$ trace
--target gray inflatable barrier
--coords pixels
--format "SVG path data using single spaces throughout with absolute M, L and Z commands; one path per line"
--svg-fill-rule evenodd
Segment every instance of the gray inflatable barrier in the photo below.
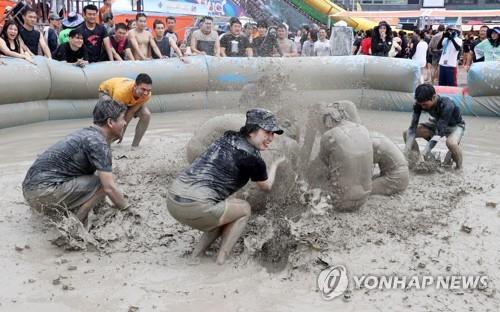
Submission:
M 303 58 L 222 58 L 197 56 L 188 58 L 189 64 L 184 64 L 178 59 L 125 62 L 106 62 L 89 65 L 83 68 L 39 57 L 35 58 L 37 66 L 20 59 L 3 58 L 6 65 L 0 66 L 0 76 L 5 77 L 0 85 L 0 128 L 8 127 L 46 120 L 89 117 L 98 95 L 98 87 L 101 82 L 112 77 L 126 77 L 135 78 L 138 73 L 145 72 L 151 75 L 154 83 L 153 96 L 148 105 L 153 112 L 160 112 L 195 109 L 217 109 L 241 107 L 242 90 L 251 89 L 256 85 L 257 96 L 249 102 L 256 106 L 266 106 L 270 103 L 280 106 L 297 105 L 302 106 L 322 101 L 349 100 L 364 109 L 410 111 L 413 104 L 413 93 L 419 78 L 419 68 L 410 60 L 364 56 L 350 56 Z M 472 97 L 466 101 L 462 98 L 461 105 L 465 106 L 464 114 L 483 116 L 499 116 L 499 66 L 489 66 L 485 64 L 474 64 L 469 75 L 469 91 Z M 483 82 L 480 77 L 486 77 Z

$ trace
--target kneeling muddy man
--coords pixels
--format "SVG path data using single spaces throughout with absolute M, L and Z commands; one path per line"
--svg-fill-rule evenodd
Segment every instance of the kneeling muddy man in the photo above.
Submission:
M 247 111 L 245 124 L 239 132 L 231 131 L 225 132 L 223 136 L 210 145 L 207 150 L 176 178 L 170 188 L 167 203 L 167 207 L 171 215 L 180 222 L 204 232 L 200 241 L 193 252 L 193 257 L 199 257 L 218 237 L 222 235 L 222 243 L 216 260 L 217 264 L 224 264 L 233 247 L 242 233 L 250 216 L 251 208 L 247 201 L 231 197 L 231 195 L 240 189 L 250 180 L 256 183 L 259 189 L 266 191 L 271 191 L 275 179 L 277 167 L 285 158 L 280 158 L 272 163 L 268 172 L 264 161 L 259 152 L 267 149 L 273 140 L 275 134 L 281 135 L 283 131 L 278 125 L 276 118 L 270 111 L 258 108 Z
M 75 213 L 79 220 L 83 222 L 96 204 L 108 196 L 118 209 L 124 209 L 127 205 L 126 200 L 115 184 L 112 172 L 112 156 L 110 143 L 121 138 L 126 123 L 124 117 L 127 107 L 109 98 L 99 100 L 94 109 L 93 114 L 94 124 L 70 134 L 41 154 L 29 169 L 22 186 L 24 198 L 33 209 L 55 218 L 69 212 Z
M 414 158 L 419 158 L 420 153 L 416 138 L 423 138 L 428 141 L 427 145 L 424 151 L 424 159 L 428 159 L 432 158 L 431 152 L 440 139 L 446 136 L 446 145 L 451 155 L 451 159 L 456 163 L 456 169 L 461 169 L 463 160 L 461 148 L 459 146 L 460 141 L 464 133 L 465 123 L 461 114 L 460 108 L 453 103 L 449 98 L 437 95 L 434 87 L 430 84 L 422 84 L 417 87 L 415 93 L 415 98 L 416 102 L 413 108 L 413 114 L 411 124 L 408 130 L 402 133 L 406 144 L 405 151 L 411 163 Z M 426 122 L 419 124 L 420 115 L 422 111 L 427 112 L 432 117 Z

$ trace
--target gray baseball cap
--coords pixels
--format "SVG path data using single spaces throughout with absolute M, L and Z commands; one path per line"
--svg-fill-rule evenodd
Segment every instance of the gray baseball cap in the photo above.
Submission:
M 248 125 L 250 124 L 257 125 L 261 128 L 267 131 L 270 131 L 276 134 L 280 135 L 284 132 L 279 126 L 276 118 L 272 112 L 268 110 L 260 108 L 255 108 L 247 111 L 246 116 L 246 124 Z

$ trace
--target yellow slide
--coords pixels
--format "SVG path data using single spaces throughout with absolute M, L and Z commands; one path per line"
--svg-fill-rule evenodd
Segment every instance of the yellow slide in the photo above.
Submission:
M 305 3 L 319 12 L 328 16 L 340 12 L 345 11 L 344 9 L 328 0 L 304 0 Z M 373 27 L 378 25 L 378 23 L 369 19 L 363 18 L 340 17 L 338 18 L 334 18 L 340 20 L 344 20 L 348 25 L 354 29 L 361 30 L 373 29 Z

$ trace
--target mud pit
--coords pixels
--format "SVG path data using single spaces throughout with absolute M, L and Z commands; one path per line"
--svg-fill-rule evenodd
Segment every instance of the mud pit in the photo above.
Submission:
M 303 310 L 308 309 L 330 311 L 335 308 L 370 311 L 374 310 L 495 311 L 499 306 L 498 290 L 500 271 L 500 253 L 498 248 L 500 211 L 485 203 L 499 203 L 498 177 L 500 148 L 494 142 L 499 129 L 498 120 L 467 118 L 468 128 L 465 139 L 464 174 L 448 172 L 412 176 L 406 192 L 391 197 L 371 196 L 361 210 L 351 213 L 333 213 L 327 196 L 297 183 L 297 191 L 278 191 L 284 202 L 273 206 L 274 200 L 267 200 L 267 209 L 254 215 L 225 268 L 216 267 L 213 261 L 217 245 L 198 267 L 187 266 L 185 257 L 192 249 L 201 233 L 179 224 L 169 216 L 165 208 L 166 189 L 175 174 L 186 165 L 184 147 L 197 125 L 220 112 L 206 111 L 157 114 L 140 150 L 129 151 L 133 130 L 128 133 L 123 146 L 113 146 L 114 168 L 120 188 L 136 203 L 129 211 L 116 211 L 102 206 L 91 229 L 99 251 L 65 252 L 49 243 L 59 235 L 50 225 L 33 215 L 23 202 L 20 184 L 35 155 L 69 132 L 88 124 L 88 120 L 50 122 L 0 131 L 2 204 L 0 233 L 3 238 L 0 274 L 9 282 L 1 286 L 0 310 L 23 311 L 28 309 L 69 311 L 94 309 L 100 311 L 125 311 L 136 306 L 142 311 L 219 309 L 249 311 Z M 372 273 L 377 274 L 487 274 L 492 281 L 488 290 L 458 292 L 429 290 L 389 291 L 353 289 L 351 301 L 324 301 L 316 291 L 316 276 L 325 265 L 343 263 L 352 274 Z M 360 111 L 362 119 L 369 129 L 383 133 L 401 145 L 401 130 L 407 127 L 410 113 Z

